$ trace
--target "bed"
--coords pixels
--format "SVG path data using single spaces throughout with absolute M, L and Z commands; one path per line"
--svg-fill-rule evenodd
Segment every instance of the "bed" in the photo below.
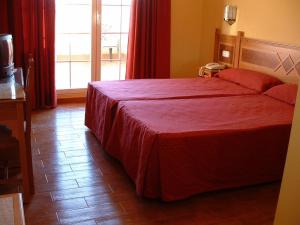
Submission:
M 95 82 L 89 83 L 87 94 L 87 99 L 85 119 L 85 124 L 95 135 L 101 144 L 105 146 L 110 133 L 111 128 L 114 118 L 115 112 L 120 101 L 140 100 L 163 99 L 182 99 L 208 97 L 219 96 L 244 95 L 257 94 L 258 92 L 226 80 L 215 78 L 210 79 L 196 78 L 189 78 L 187 79 L 162 79 L 119 81 Z
M 233 73 L 221 72 L 226 75 L 213 79 L 146 80 L 92 83 L 89 84 L 86 108 L 86 124 L 95 135 L 106 151 L 121 162 L 129 175 L 136 185 L 138 195 L 153 198 L 160 198 L 166 201 L 182 199 L 197 193 L 279 180 L 282 175 L 294 108 L 291 99 L 295 99 L 295 90 L 292 98 L 284 92 L 273 89 L 281 86 L 279 83 L 265 86 L 258 82 L 263 88 L 258 92 L 256 79 L 251 79 L 243 73 L 239 74 L 243 69 L 251 70 L 269 74 L 285 82 L 292 83 L 298 82 L 300 71 L 300 48 L 296 47 L 245 38 L 241 34 L 237 37 L 227 36 L 216 34 L 215 61 L 229 63 L 236 69 Z M 281 93 L 280 98 L 260 94 L 268 89 L 272 90 L 276 94 Z M 231 51 L 230 58 L 223 58 L 222 50 Z
M 159 198 L 166 201 L 171 201 L 185 198 L 197 193 L 279 180 L 282 175 L 288 143 L 294 108 L 292 105 L 264 95 L 250 95 L 242 96 L 184 99 L 133 101 L 120 102 L 109 140 L 105 150 L 111 155 L 121 161 L 126 171 L 136 185 L 137 195 L 153 198 Z
M 187 98 L 203 97 L 224 96 L 251 94 L 257 94 L 257 92 L 233 83 L 216 78 L 212 79 L 191 78 L 189 79 L 153 79 L 141 80 L 119 81 L 95 82 L 90 82 L 87 91 L 85 118 L 85 125 L 91 130 L 103 147 L 105 146 L 109 136 L 114 117 L 119 101 L 139 100 L 162 99 Z M 226 64 L 229 67 L 237 67 L 237 63 L 240 41 L 241 37 L 244 33 L 240 32 L 236 35 L 223 35 L 217 30 L 215 40 L 217 44 L 216 48 L 219 53 L 225 50 L 231 51 L 230 58 L 221 58 L 217 59 L 218 62 Z

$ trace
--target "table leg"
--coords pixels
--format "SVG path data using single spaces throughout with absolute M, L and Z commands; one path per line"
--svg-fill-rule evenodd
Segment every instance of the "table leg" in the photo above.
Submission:
M 27 203 L 30 201 L 31 192 L 30 187 L 31 187 L 32 175 L 32 171 L 30 171 L 29 164 L 28 162 L 32 160 L 30 155 L 28 153 L 26 147 L 25 137 L 24 128 L 24 107 L 23 102 L 18 102 L 16 108 L 17 106 L 17 131 L 16 138 L 18 139 L 19 143 L 20 162 L 21 164 L 22 182 L 24 197 L 24 202 Z

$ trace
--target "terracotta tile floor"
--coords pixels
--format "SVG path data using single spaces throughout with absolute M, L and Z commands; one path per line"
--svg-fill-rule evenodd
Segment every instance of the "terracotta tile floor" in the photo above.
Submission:
M 58 224 L 105 225 L 134 224 L 142 225 L 147 224 L 166 224 L 233 225 L 271 225 L 274 217 L 279 189 L 279 183 L 268 184 L 240 189 L 201 194 L 186 200 L 170 203 L 165 203 L 155 200 L 142 199 L 136 196 L 134 186 L 124 172 L 120 164 L 105 153 L 94 137 L 84 125 L 84 104 L 68 104 L 60 106 L 53 110 L 37 112 L 33 114 L 33 158 L 36 193 L 30 204 L 25 206 L 25 212 L 27 225 L 53 225 Z

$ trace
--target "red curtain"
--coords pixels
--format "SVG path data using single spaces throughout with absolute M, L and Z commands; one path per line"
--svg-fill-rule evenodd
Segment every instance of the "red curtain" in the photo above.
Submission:
M 0 4 L 0 33 L 10 33 L 13 35 L 14 49 L 14 60 L 15 66 L 22 66 L 24 62 L 24 43 L 23 38 L 22 19 L 22 15 L 20 14 L 21 8 L 21 6 L 20 1 L 16 1 L 2 0 Z
M 33 24 L 34 30 L 34 37 L 36 61 L 36 65 L 35 70 L 37 74 L 35 81 L 36 85 L 36 101 L 39 107 L 43 108 L 56 106 L 56 99 L 55 76 L 55 0 L 41 0 L 37 1 L 34 1 L 34 9 L 35 15 Z
M 171 9 L 171 0 L 133 0 L 132 4 L 129 37 L 127 60 L 126 79 L 151 78 L 170 78 L 170 41 Z
M 56 106 L 55 74 L 54 67 L 55 57 L 54 53 L 55 33 L 55 0 L 1 0 L 0 7 L 0 33 L 10 33 L 13 35 L 14 47 L 14 61 L 16 66 L 22 66 L 24 69 L 29 55 L 33 56 L 35 61 L 33 86 L 32 103 L 35 108 L 51 108 Z

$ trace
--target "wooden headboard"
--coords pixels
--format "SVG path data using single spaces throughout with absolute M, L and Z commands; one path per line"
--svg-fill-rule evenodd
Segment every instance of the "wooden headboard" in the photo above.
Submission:
M 292 83 L 298 83 L 300 76 L 300 47 L 288 45 L 266 41 L 242 37 L 241 40 L 240 51 L 238 63 L 238 67 L 263 72 L 277 77 L 285 82 Z
M 244 32 L 239 31 L 236 36 L 221 34 L 219 29 L 216 29 L 215 38 L 214 61 L 219 63 L 226 64 L 228 67 L 248 69 L 265 73 L 277 77 L 284 82 L 293 83 L 298 83 L 300 76 L 300 47 L 261 40 L 248 38 L 244 37 Z M 223 51 L 227 51 L 230 53 L 228 58 L 223 56 Z
M 214 57 L 214 62 L 219 62 L 217 63 L 226 64 L 228 68 L 229 67 L 237 68 L 238 64 L 240 48 L 241 39 L 244 35 L 244 33 L 240 31 L 238 32 L 236 36 L 230 35 L 221 34 L 220 30 L 216 28 L 215 36 Z M 229 52 L 229 57 L 224 57 L 223 54 L 224 50 L 225 51 Z

